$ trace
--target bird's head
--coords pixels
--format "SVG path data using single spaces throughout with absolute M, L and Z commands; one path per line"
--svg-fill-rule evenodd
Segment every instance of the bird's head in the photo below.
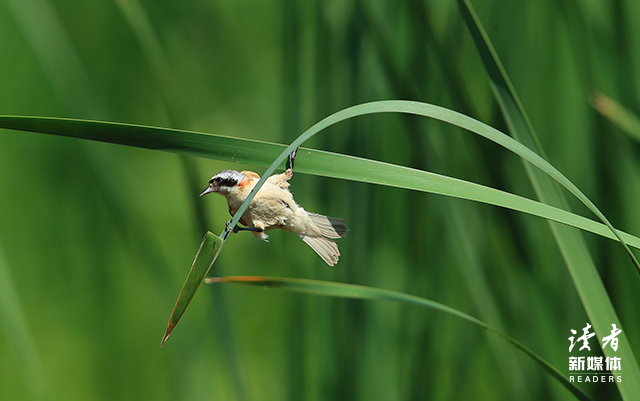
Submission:
M 207 188 L 199 195 L 201 196 L 213 192 L 218 193 L 226 197 L 238 193 L 244 193 L 248 187 L 256 178 L 259 179 L 259 176 L 255 173 L 248 171 L 239 172 L 234 170 L 223 170 L 212 177 Z

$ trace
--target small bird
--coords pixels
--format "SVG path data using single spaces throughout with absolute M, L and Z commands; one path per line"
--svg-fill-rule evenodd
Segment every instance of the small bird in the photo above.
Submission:
M 340 254 L 337 244 L 332 239 L 342 238 L 349 230 L 343 219 L 325 216 L 313 213 L 307 212 L 293 200 L 293 196 L 289 190 L 289 181 L 293 175 L 293 164 L 294 152 L 289 160 L 290 167 L 283 173 L 270 176 L 254 197 L 239 222 L 247 227 L 235 227 L 232 232 L 245 231 L 252 231 L 257 238 L 268 242 L 268 236 L 265 231 L 278 228 L 295 233 L 317 253 L 329 266 L 336 265 Z M 256 172 L 248 171 L 223 170 L 212 177 L 207 188 L 199 196 L 214 192 L 224 196 L 227 200 L 229 213 L 233 216 L 261 177 Z

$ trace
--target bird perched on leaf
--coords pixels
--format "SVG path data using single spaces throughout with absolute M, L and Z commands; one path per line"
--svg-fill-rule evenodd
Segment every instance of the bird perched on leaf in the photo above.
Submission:
M 278 228 L 295 233 L 317 253 L 329 266 L 336 265 L 340 254 L 337 244 L 332 240 L 343 237 L 348 230 L 343 219 L 325 216 L 306 211 L 294 201 L 293 196 L 289 190 L 289 181 L 293 176 L 293 163 L 296 151 L 289 156 L 289 166 L 284 173 L 273 175 L 269 177 L 254 197 L 239 221 L 246 227 L 234 227 L 232 232 L 245 231 L 252 231 L 257 238 L 268 242 L 268 236 L 265 231 Z M 234 216 L 240 206 L 260 179 L 257 173 L 250 171 L 223 170 L 212 177 L 207 188 L 199 196 L 214 192 L 226 197 L 230 215 Z

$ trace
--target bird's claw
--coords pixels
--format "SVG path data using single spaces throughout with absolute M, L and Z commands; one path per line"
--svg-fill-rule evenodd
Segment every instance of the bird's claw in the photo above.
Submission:
M 236 226 L 232 228 L 230 227 L 231 221 L 232 220 L 227 220 L 226 222 L 226 226 L 229 232 L 236 233 L 240 232 L 239 231 L 239 229 L 238 225 L 234 225 Z
M 264 231 L 264 229 L 259 227 L 242 227 L 236 224 L 236 226 L 232 228 L 230 226 L 231 221 L 227 219 L 226 224 L 226 226 L 229 232 L 236 233 L 240 232 L 241 231 L 262 232 Z
M 288 160 L 288 165 L 287 170 L 293 170 L 295 158 L 296 158 L 296 155 L 299 148 L 295 148 L 290 154 Z

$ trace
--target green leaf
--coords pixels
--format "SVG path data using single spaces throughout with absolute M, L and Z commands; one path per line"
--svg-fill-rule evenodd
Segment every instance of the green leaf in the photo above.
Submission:
M 200 285 L 216 259 L 220 252 L 222 241 L 219 237 L 209 231 L 204 236 L 188 275 L 179 295 L 169 320 L 167 328 L 160 345 L 161 348 L 184 313 Z
M 456 316 L 475 324 L 486 330 L 497 334 L 522 351 L 537 363 L 548 373 L 575 395 L 578 399 L 587 400 L 591 399 L 585 392 L 573 383 L 557 369 L 529 348 L 506 334 L 487 324 L 467 314 L 455 309 L 431 300 L 395 291 L 349 284 L 302 279 L 273 277 L 237 276 L 204 279 L 206 283 L 232 283 L 280 289 L 325 296 L 366 300 L 377 300 L 394 301 L 433 309 Z
M 620 328 L 619 320 L 591 257 L 586 244 L 580 233 L 568 227 L 550 223 L 551 228 L 564 258 L 586 312 L 597 334 L 598 340 L 602 343 L 601 339 L 609 334 L 613 324 Z M 489 76 L 491 87 L 512 135 L 529 148 L 544 156 L 543 151 L 533 128 L 489 38 L 473 8 L 468 0 L 458 0 L 461 12 L 466 22 Z M 610 347 L 602 349 L 606 356 L 620 356 L 625 362 L 625 380 L 616 383 L 623 398 L 629 400 L 640 400 L 640 370 L 624 330 L 619 336 L 619 348 L 615 355 Z M 557 187 L 549 178 L 525 163 L 525 167 L 532 183 L 541 201 L 562 208 L 568 208 L 566 201 Z M 630 254 L 637 268 L 637 260 Z
M 402 101 L 379 101 L 353 106 L 335 113 L 317 123 L 302 134 L 290 145 L 284 150 L 267 170 L 237 212 L 231 225 L 236 224 L 251 200 L 255 194 L 266 180 L 294 149 L 302 145 L 305 141 L 324 129 L 338 122 L 358 116 L 386 112 L 413 114 L 437 119 L 460 127 L 484 137 L 506 148 L 537 167 L 566 188 L 593 212 L 611 230 L 627 252 L 640 274 L 640 264 L 621 236 L 604 215 L 575 185 L 543 158 L 519 142 L 497 130 L 472 118 L 448 109 L 433 105 L 418 102 Z M 550 185 L 554 184 L 549 180 Z
M 402 188 L 443 195 L 500 206 L 562 223 L 612 239 L 617 239 L 605 225 L 567 211 L 506 192 L 446 176 L 372 160 L 306 148 L 300 148 L 296 162 L 296 172 Z M 82 120 L 16 116 L 0 116 L 0 127 L 4 128 L 112 143 L 238 163 L 269 166 L 279 154 L 286 158 L 288 148 L 284 145 L 260 141 L 187 131 L 127 124 Z M 640 250 L 640 238 L 618 231 L 625 241 Z

